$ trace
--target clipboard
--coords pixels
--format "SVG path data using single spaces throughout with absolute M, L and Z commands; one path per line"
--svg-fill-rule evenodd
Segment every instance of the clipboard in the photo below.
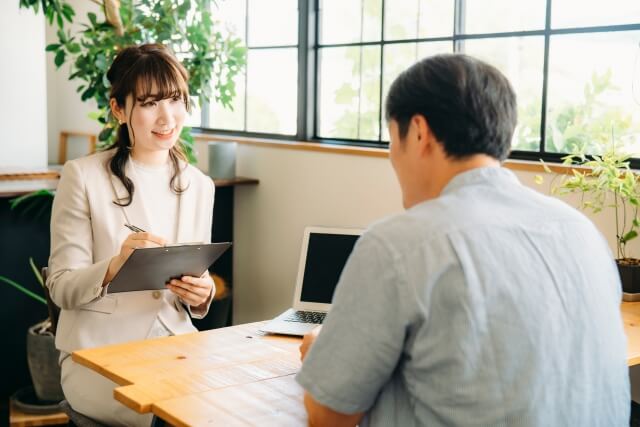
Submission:
M 124 292 L 150 290 L 164 290 L 168 281 L 185 275 L 199 277 L 232 245 L 229 241 L 224 243 L 194 244 L 135 249 L 110 283 L 107 290 L 108 294 Z

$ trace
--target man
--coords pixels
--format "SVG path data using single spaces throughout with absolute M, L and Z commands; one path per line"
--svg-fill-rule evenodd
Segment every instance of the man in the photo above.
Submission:
M 521 185 L 514 174 L 500 165 L 507 156 L 517 119 L 515 94 L 506 78 L 493 67 L 466 55 L 439 55 L 419 62 L 400 75 L 391 87 L 385 104 L 391 141 L 390 158 L 402 191 L 405 212 L 372 225 L 359 240 L 343 272 L 334 297 L 333 306 L 318 337 L 306 336 L 301 349 L 304 364 L 296 379 L 305 389 L 305 403 L 311 425 L 435 426 L 628 426 L 630 401 L 625 338 L 619 308 L 621 294 L 618 274 L 607 244 L 591 222 L 573 208 Z

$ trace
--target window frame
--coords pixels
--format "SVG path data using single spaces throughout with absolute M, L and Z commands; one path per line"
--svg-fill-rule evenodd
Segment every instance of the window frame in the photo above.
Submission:
M 201 127 L 193 127 L 198 133 L 207 134 L 234 135 L 249 137 L 304 141 L 333 145 L 375 148 L 388 148 L 388 142 L 382 140 L 383 112 L 384 46 L 389 45 L 427 42 L 452 41 L 454 53 L 460 52 L 465 40 L 492 39 L 514 37 L 540 37 L 544 38 L 543 59 L 539 150 L 535 151 L 512 150 L 508 159 L 560 163 L 567 153 L 552 153 L 545 150 L 549 70 L 549 48 L 552 37 L 557 35 L 578 34 L 592 34 L 631 31 L 640 31 L 640 22 L 633 24 L 603 25 L 551 29 L 552 0 L 545 0 L 545 20 L 544 29 L 488 33 L 463 34 L 466 0 L 454 0 L 454 13 L 453 32 L 451 36 L 388 40 L 384 40 L 385 16 L 385 7 L 388 0 L 381 0 L 381 29 L 380 40 L 363 42 L 319 44 L 319 12 L 320 0 L 298 0 L 298 42 L 297 123 L 295 135 L 291 135 L 222 129 L 208 127 L 209 119 L 209 103 L 204 103 L 202 107 Z M 318 136 L 319 112 L 319 56 L 321 49 L 327 47 L 380 46 L 380 104 L 378 109 L 379 125 L 379 140 L 367 140 L 344 138 L 330 138 Z M 247 74 L 245 71 L 244 116 L 244 128 L 247 123 Z M 292 48 L 296 45 L 250 47 L 250 49 L 263 49 Z M 640 157 L 630 159 L 632 169 L 640 169 Z M 248 23 L 249 17 L 246 13 L 245 38 L 248 42 Z M 245 0 L 247 11 L 249 0 Z

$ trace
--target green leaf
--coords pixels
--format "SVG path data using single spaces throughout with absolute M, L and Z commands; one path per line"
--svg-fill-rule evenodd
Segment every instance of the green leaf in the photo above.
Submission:
M 67 49 L 69 52 L 70 53 L 75 54 L 80 52 L 81 50 L 81 48 L 79 44 L 75 43 L 72 43 L 67 45 Z
M 43 288 L 45 285 L 40 270 L 36 267 L 35 263 L 32 257 L 29 258 L 29 263 L 32 270 L 38 282 Z
M 109 127 L 104 127 L 98 136 L 99 141 L 104 141 L 108 140 L 111 135 L 113 131 L 113 128 Z
M 48 51 L 54 51 L 60 48 L 61 46 L 60 44 L 54 43 L 46 46 L 45 50 Z
M 87 15 L 88 18 L 92 26 L 95 27 L 97 24 L 97 17 L 95 13 L 91 12 L 90 11 Z
M 631 240 L 637 237 L 638 235 L 638 234 L 635 230 L 631 230 L 622 237 L 621 240 L 622 243 L 626 243 Z
M 59 39 L 62 44 L 63 42 L 63 44 L 67 42 L 67 38 L 62 29 L 59 29 L 57 32 L 58 39 Z
M 55 56 L 54 61 L 56 68 L 60 68 L 60 67 L 65 61 L 65 51 L 63 50 L 58 50 Z
M 47 303 L 45 299 L 41 296 L 38 295 L 26 288 L 12 280 L 6 277 L 2 276 L 0 276 L 0 281 L 4 282 L 10 285 L 32 298 L 46 305 Z

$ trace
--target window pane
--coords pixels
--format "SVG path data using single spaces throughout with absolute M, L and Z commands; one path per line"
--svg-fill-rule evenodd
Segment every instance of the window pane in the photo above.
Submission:
M 191 112 L 187 114 L 185 122 L 185 126 L 196 127 L 200 127 L 202 119 L 201 114 L 201 109 L 197 100 L 191 99 Z
M 348 43 L 380 40 L 381 32 L 382 0 L 321 0 L 319 13 L 320 31 L 320 44 Z
M 552 28 L 578 27 L 600 25 L 632 24 L 640 22 L 640 1 L 634 0 L 553 0 L 552 5 Z
M 283 48 L 281 49 L 270 49 L 250 50 L 248 54 L 247 74 L 247 131 L 295 135 L 297 128 L 297 48 Z
M 546 0 L 466 0 L 465 5 L 465 28 L 463 32 L 467 34 L 504 32 L 545 29 Z
M 298 41 L 298 13 L 296 0 L 249 0 L 249 16 L 248 14 L 249 28 L 248 34 L 249 40 L 249 46 L 268 46 L 297 45 Z
M 212 2 L 212 15 L 213 19 L 222 23 L 221 27 L 227 34 L 231 33 L 242 40 L 243 44 L 246 44 L 245 34 L 246 26 L 246 0 L 225 0 Z
M 367 140 L 378 140 L 379 136 L 380 71 L 380 46 L 356 46 L 354 47 L 326 48 L 320 49 L 319 88 L 319 136 L 326 138 L 343 138 Z
M 233 109 L 225 108 L 219 103 L 212 99 L 209 108 L 209 127 L 219 129 L 244 131 L 245 93 L 245 74 L 236 76 L 235 82 L 236 94 L 231 103 Z
M 422 43 L 409 43 L 385 45 L 384 50 L 383 87 L 382 106 L 383 110 L 382 135 L 382 141 L 389 141 L 388 131 L 384 117 L 384 105 L 389 88 L 397 76 L 403 71 L 418 61 L 429 56 L 442 53 L 453 53 L 453 42 L 424 42 Z
M 452 36 L 453 32 L 454 14 L 454 2 L 450 1 L 434 0 L 392 0 L 385 3 L 385 39 L 389 40 L 394 39 L 406 39 L 435 37 Z
M 552 36 L 550 44 L 547 121 L 546 128 L 546 150 L 553 152 L 568 152 L 576 144 L 590 153 L 596 154 L 602 151 L 602 145 L 611 141 L 612 130 L 617 144 L 622 143 L 637 156 L 640 152 L 640 101 L 637 92 L 634 100 L 634 79 L 638 82 L 638 63 L 640 31 L 629 32 L 611 32 L 607 33 Z
M 544 38 L 537 37 L 514 37 L 491 39 L 468 40 L 464 42 L 464 52 L 487 62 L 493 65 L 506 75 L 515 90 L 518 101 L 518 122 L 512 143 L 512 149 L 517 150 L 538 151 L 540 138 L 541 103 L 543 76 L 543 66 Z

